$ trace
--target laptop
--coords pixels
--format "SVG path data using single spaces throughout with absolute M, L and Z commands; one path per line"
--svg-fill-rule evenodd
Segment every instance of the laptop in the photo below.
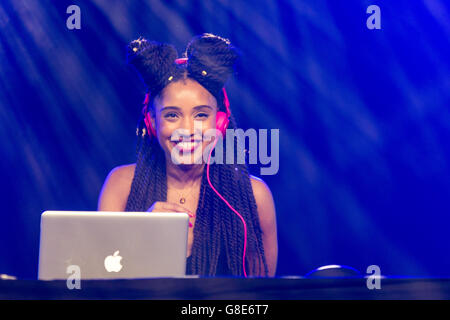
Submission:
M 186 269 L 188 226 L 189 217 L 187 213 L 112 212 L 98 211 L 44 211 L 41 216 L 41 225 L 38 279 L 45 280 L 67 279 L 76 272 L 81 280 L 86 279 L 126 279 L 168 277 L 184 277 Z

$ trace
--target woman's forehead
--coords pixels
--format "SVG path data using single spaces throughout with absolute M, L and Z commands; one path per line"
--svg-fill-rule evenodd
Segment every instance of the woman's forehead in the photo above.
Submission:
M 194 107 L 200 105 L 209 105 L 213 107 L 217 106 L 217 102 L 214 96 L 207 90 L 197 82 L 189 79 L 184 80 L 186 81 L 179 81 L 169 84 L 163 91 L 161 95 L 158 100 L 157 104 L 161 107 L 168 106 L 187 107 L 191 106 Z

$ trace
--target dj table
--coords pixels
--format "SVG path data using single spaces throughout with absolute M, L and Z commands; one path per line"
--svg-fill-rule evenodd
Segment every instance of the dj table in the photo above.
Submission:
M 0 299 L 128 299 L 201 300 L 205 299 L 212 300 L 305 300 L 316 299 L 327 300 L 331 299 L 390 300 L 431 299 L 435 300 L 450 299 L 450 278 L 398 278 L 390 277 L 381 279 L 379 289 L 368 289 L 366 278 L 311 278 L 286 277 L 269 279 L 259 278 L 248 279 L 238 278 L 168 278 L 125 280 L 81 280 L 79 289 L 69 289 L 66 282 L 62 280 L 52 281 L 24 280 L 0 280 Z

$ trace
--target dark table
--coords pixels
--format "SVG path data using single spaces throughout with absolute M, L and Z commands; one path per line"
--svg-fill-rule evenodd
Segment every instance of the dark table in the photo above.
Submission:
M 381 288 L 368 290 L 366 278 L 255 278 L 251 279 L 235 278 L 168 278 L 125 280 L 82 280 L 80 289 L 69 290 L 65 281 L 11 280 L 0 280 L 0 299 L 167 299 L 200 300 L 204 299 L 223 300 L 271 300 L 336 299 L 361 299 L 365 300 L 394 299 L 399 300 L 422 299 L 450 299 L 450 278 L 429 278 L 425 279 L 413 278 L 388 277 L 381 280 Z

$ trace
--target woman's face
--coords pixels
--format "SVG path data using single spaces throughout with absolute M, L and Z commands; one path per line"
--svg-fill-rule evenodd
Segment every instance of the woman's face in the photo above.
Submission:
M 188 78 L 184 81 L 180 81 L 169 84 L 163 91 L 161 95 L 154 100 L 154 111 L 152 115 L 152 124 L 156 130 L 158 141 L 166 155 L 166 159 L 171 159 L 176 164 L 198 164 L 202 163 L 203 153 L 208 145 L 213 140 L 205 139 L 205 131 L 215 129 L 217 106 L 217 101 L 213 95 L 197 82 Z

